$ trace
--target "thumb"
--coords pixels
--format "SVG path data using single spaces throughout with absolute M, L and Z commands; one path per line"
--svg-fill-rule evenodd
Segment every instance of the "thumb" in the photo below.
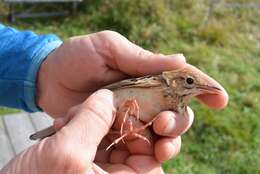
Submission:
M 103 89 L 94 93 L 84 102 L 75 109 L 74 106 L 73 111 L 74 116 L 71 116 L 71 120 L 59 131 L 58 130 L 57 134 L 62 134 L 64 138 L 71 142 L 75 142 L 74 148 L 78 148 L 88 150 L 88 155 L 93 159 L 94 159 L 97 148 L 103 138 L 108 132 L 113 123 L 114 119 L 114 115 L 116 110 L 114 105 L 114 101 L 113 94 L 110 90 Z

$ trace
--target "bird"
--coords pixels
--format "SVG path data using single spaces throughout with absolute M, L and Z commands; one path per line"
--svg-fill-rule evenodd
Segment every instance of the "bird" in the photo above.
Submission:
M 221 94 L 224 90 L 218 82 L 194 66 L 187 64 L 184 68 L 176 70 L 166 71 L 156 75 L 148 75 L 140 77 L 127 79 L 104 86 L 103 89 L 108 89 L 114 92 L 115 105 L 118 106 L 115 121 L 114 125 L 118 126 L 112 126 L 113 129 L 117 129 L 120 136 L 107 147 L 107 150 L 122 140 L 123 141 L 130 137 L 140 138 L 149 143 L 149 140 L 144 135 L 139 133 L 152 124 L 156 119 L 156 115 L 162 111 L 169 110 L 177 112 L 183 117 L 187 112 L 187 106 L 191 98 L 204 94 Z M 53 135 L 56 131 L 52 125 L 31 135 L 29 139 L 34 140 L 41 139 Z M 136 128 L 132 120 L 139 120 L 144 123 L 144 125 Z M 115 123 L 121 122 L 119 124 L 115 124 Z

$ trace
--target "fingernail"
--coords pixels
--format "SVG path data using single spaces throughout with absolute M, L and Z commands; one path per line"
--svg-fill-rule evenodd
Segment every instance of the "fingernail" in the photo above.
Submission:
M 63 125 L 64 127 L 65 122 L 64 124 L 64 118 L 57 118 L 56 120 L 55 118 L 53 125 L 56 130 L 59 130 Z
M 177 155 L 177 151 L 176 144 L 173 139 L 171 142 L 170 141 L 168 147 L 169 145 L 169 149 L 173 149 L 171 152 L 170 157 L 171 155 L 171 158 L 175 157 Z
M 107 89 L 102 89 L 97 91 L 96 90 L 95 95 L 105 96 L 103 95 L 108 96 L 109 96 L 109 97 L 113 95 L 113 92 Z
M 170 117 L 168 121 L 167 125 L 163 131 L 163 133 L 167 135 L 167 134 L 171 134 L 174 129 L 175 129 L 176 125 L 175 119 L 172 117 Z
M 179 69 L 184 68 L 186 64 L 186 60 L 183 54 L 174 54 L 166 56 L 169 57 L 171 60 L 172 58 L 171 65 L 172 65 L 171 68 L 174 69 Z
M 186 62 L 186 58 L 185 57 L 182 53 L 177 53 L 179 54 L 173 54 L 172 56 L 177 59 L 181 61 Z
M 181 143 L 181 138 L 179 135 L 178 137 L 173 140 L 172 139 L 171 145 L 174 150 L 173 155 L 172 153 L 172 157 L 174 157 L 179 153 L 181 148 L 180 149 Z

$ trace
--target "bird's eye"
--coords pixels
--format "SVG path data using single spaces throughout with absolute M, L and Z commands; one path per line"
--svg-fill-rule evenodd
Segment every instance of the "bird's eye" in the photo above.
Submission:
M 192 85 L 194 82 L 193 78 L 189 77 L 186 79 L 186 83 L 190 85 Z

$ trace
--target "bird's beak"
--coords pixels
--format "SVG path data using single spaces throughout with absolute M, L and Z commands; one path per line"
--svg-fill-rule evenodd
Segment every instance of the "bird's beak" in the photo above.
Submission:
M 206 94 L 204 93 L 213 94 L 219 94 L 223 91 L 221 89 L 215 86 L 202 85 L 198 85 L 200 86 L 197 86 L 197 90 L 198 89 L 202 92 L 200 93 Z

